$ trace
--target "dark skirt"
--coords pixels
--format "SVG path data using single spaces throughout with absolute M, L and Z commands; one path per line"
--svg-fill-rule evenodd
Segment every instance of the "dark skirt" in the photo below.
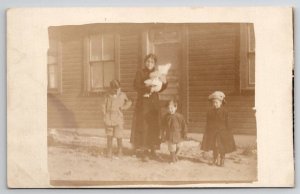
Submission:
M 202 150 L 207 151 L 213 150 L 217 148 L 219 149 L 221 153 L 228 153 L 232 152 L 236 150 L 236 147 L 233 135 L 232 134 L 230 131 L 224 131 L 214 131 L 206 132 L 204 133 L 202 142 L 201 147 Z
M 161 116 L 159 94 L 156 92 L 152 93 L 149 98 L 144 97 L 144 93 L 145 94 L 150 92 L 150 88 L 144 85 L 144 80 L 149 79 L 151 71 L 145 68 L 137 72 L 134 82 L 134 87 L 137 92 L 137 99 L 133 121 L 132 125 L 131 138 L 131 142 L 136 149 L 159 149 L 161 141 L 160 136 L 161 128 L 160 130 Z M 168 84 L 163 84 L 160 92 L 166 89 Z
M 137 106 L 134 115 L 132 126 L 131 136 L 130 141 L 136 149 L 160 149 L 161 140 L 160 139 L 160 132 L 161 134 L 160 126 L 160 122 L 161 118 L 160 108 L 151 104 L 151 99 L 147 99 L 142 102 L 143 103 L 137 104 Z

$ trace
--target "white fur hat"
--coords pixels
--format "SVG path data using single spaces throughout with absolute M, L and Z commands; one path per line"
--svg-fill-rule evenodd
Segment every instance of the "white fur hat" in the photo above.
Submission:
M 209 100 L 216 99 L 223 101 L 225 98 L 225 94 L 221 91 L 217 91 L 213 92 L 211 95 L 210 94 L 208 98 Z

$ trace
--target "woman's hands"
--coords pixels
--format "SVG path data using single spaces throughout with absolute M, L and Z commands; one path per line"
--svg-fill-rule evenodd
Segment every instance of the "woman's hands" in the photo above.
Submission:
M 150 92 L 151 93 L 156 92 L 155 87 L 151 87 Z
M 145 82 L 145 86 L 147 87 L 151 87 L 152 85 L 152 81 L 151 83 L 149 82 Z
M 162 75 L 159 77 L 163 84 L 164 83 L 165 84 L 167 82 L 166 75 Z

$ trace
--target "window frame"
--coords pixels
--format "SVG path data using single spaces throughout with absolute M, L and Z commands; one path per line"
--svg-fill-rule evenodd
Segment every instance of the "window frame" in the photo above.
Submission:
M 50 44 L 49 47 L 47 54 L 48 61 L 47 62 L 47 92 L 53 94 L 58 94 L 62 93 L 62 45 L 61 41 L 55 39 L 51 41 L 56 41 L 56 48 L 52 48 Z M 49 67 L 54 64 L 56 64 L 57 68 L 56 74 L 57 86 L 56 88 L 50 88 L 49 86 L 50 78 L 49 73 L 50 75 Z M 49 61 L 50 58 L 48 57 L 53 57 L 56 59 L 56 63 L 50 64 Z
M 84 45 L 84 51 L 83 56 L 84 60 L 83 65 L 83 81 L 84 79 L 83 88 L 83 92 L 85 95 L 98 94 L 105 93 L 108 89 L 108 87 L 103 87 L 99 89 L 94 89 L 92 86 L 92 76 L 91 69 L 92 63 L 96 63 L 99 62 L 104 64 L 106 62 L 110 62 L 114 61 L 114 69 L 115 67 L 114 73 L 114 77 L 115 79 L 119 79 L 120 75 L 119 53 L 120 43 L 120 36 L 118 33 L 106 32 L 98 31 L 100 32 L 94 33 L 90 33 L 84 36 L 84 41 L 83 39 Z M 96 35 L 102 35 L 105 34 L 114 35 L 114 60 L 96 60 L 92 61 L 91 58 L 91 36 Z
M 253 24 L 240 24 L 240 65 L 239 78 L 240 76 L 239 87 L 240 93 L 252 93 L 255 89 L 255 39 L 254 28 Z M 254 57 L 254 73 L 254 82 L 251 82 L 250 75 L 252 71 L 251 70 L 250 57 Z M 250 30 L 254 30 L 252 35 L 254 39 L 253 43 L 251 40 L 251 34 Z

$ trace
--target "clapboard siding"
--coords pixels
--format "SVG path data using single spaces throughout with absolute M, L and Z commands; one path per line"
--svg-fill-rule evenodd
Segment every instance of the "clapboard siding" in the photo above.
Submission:
M 229 112 L 229 124 L 235 133 L 245 133 L 252 134 L 256 133 L 256 121 L 252 107 L 254 107 L 254 96 L 246 96 L 236 95 L 236 85 L 239 57 L 239 24 L 225 24 L 221 25 L 217 24 L 204 24 L 202 25 L 194 25 L 189 27 L 188 45 L 189 45 L 188 51 L 189 87 L 189 100 L 188 104 L 189 108 L 189 116 L 188 120 L 189 124 L 189 128 L 193 131 L 203 132 L 206 124 L 206 113 L 209 107 L 207 96 L 215 90 L 222 90 L 227 96 L 227 104 L 226 106 Z
M 83 78 L 83 39 L 79 37 L 74 37 L 76 38 L 66 40 L 62 42 L 62 94 L 48 94 L 48 126 L 60 128 L 67 127 L 90 128 L 100 128 L 104 127 L 102 119 L 101 105 L 103 101 L 103 95 L 91 96 L 85 96 L 82 94 Z M 135 102 L 136 94 L 133 89 L 133 80 L 140 61 L 139 60 L 140 56 L 139 52 L 140 42 L 138 33 L 135 34 L 131 33 L 130 34 L 120 33 L 119 59 L 120 67 L 119 69 L 122 88 L 127 94 L 129 98 Z M 131 128 L 131 123 L 133 115 L 133 107 L 125 112 L 125 128 Z
M 102 97 L 85 97 L 82 95 L 83 69 L 83 41 L 79 36 L 75 39 L 67 40 L 62 42 L 62 90 L 61 94 L 53 95 L 48 95 L 48 126 L 60 128 L 65 127 L 88 128 L 99 127 L 102 125 L 101 116 L 101 109 Z
M 254 95 L 239 95 L 237 88 L 239 68 L 239 24 L 190 24 L 182 32 L 183 36 L 180 44 L 158 45 L 154 50 L 166 52 L 170 58 L 175 59 L 177 65 L 173 65 L 168 75 L 168 80 L 169 84 L 167 90 L 160 94 L 161 98 L 161 104 L 165 112 L 166 100 L 175 96 L 179 97 L 180 101 L 179 111 L 183 113 L 188 122 L 189 130 L 195 132 L 203 132 L 206 124 L 206 113 L 209 107 L 207 98 L 209 94 L 216 90 L 222 90 L 226 95 L 227 102 L 226 106 L 229 112 L 229 124 L 235 133 L 256 134 L 256 121 L 254 113 L 252 109 L 254 106 Z M 64 128 L 66 127 L 79 128 L 103 128 L 101 105 L 103 101 L 104 94 L 90 95 L 86 95 L 83 91 L 84 82 L 83 71 L 84 50 L 83 40 L 86 35 L 85 29 L 80 32 L 81 27 L 72 27 L 71 30 L 78 29 L 78 33 L 62 33 L 61 47 L 62 65 L 61 69 L 62 81 L 61 86 L 62 92 L 58 94 L 48 93 L 48 127 Z M 133 87 L 133 82 L 137 69 L 141 68 L 143 60 L 142 51 L 142 33 L 145 29 L 138 28 L 133 30 L 120 30 L 113 31 L 119 34 L 119 49 L 118 53 L 119 71 L 119 78 L 121 83 L 122 89 L 134 103 L 130 109 L 124 112 L 125 124 L 125 129 L 131 129 L 131 125 L 136 101 L 136 92 Z M 163 64 L 167 61 L 159 61 Z M 177 46 L 178 50 L 173 47 Z
M 180 78 L 182 71 L 182 42 L 173 43 L 167 42 L 163 43 L 165 44 L 154 44 L 154 51 L 157 56 L 157 61 L 158 65 L 162 65 L 167 63 L 171 63 L 172 65 L 168 73 L 167 78 L 168 82 L 168 86 L 164 91 L 160 93 L 160 100 L 164 102 L 165 103 L 169 100 L 175 98 L 180 99 L 180 93 L 179 89 L 180 83 Z
M 132 120 L 133 116 L 136 99 L 136 93 L 133 87 L 133 84 L 136 72 L 138 68 L 140 68 L 141 63 L 140 59 L 141 57 L 140 52 L 141 44 L 140 39 L 140 35 L 137 33 L 121 33 L 120 38 L 120 80 L 122 87 L 123 91 L 125 91 L 129 99 L 130 98 L 133 102 L 133 103 L 132 107 L 128 110 L 124 112 L 125 128 L 130 129 L 131 129 Z

